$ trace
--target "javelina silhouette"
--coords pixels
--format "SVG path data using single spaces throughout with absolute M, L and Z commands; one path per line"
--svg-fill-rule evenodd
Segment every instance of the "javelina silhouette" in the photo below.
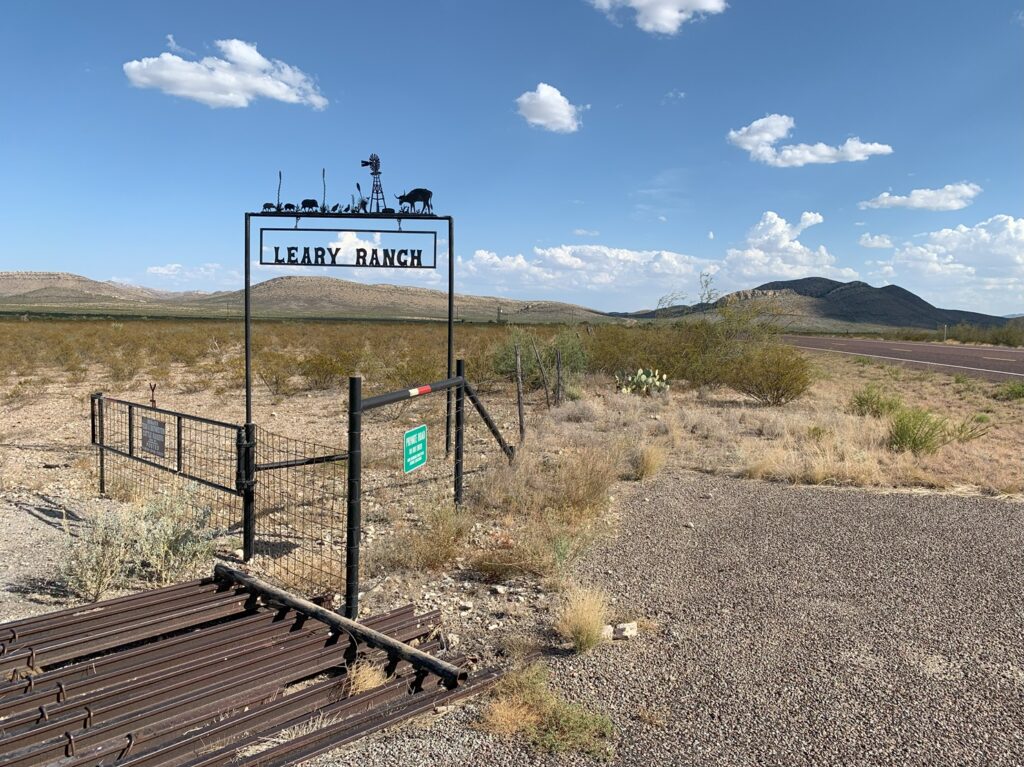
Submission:
M 296 206 L 291 203 L 287 203 L 283 205 L 283 210 L 286 211 L 294 211 L 296 210 Z
M 267 202 L 263 204 L 262 208 L 263 212 L 275 211 L 276 207 L 274 203 Z
M 304 199 L 301 203 L 301 210 L 306 211 L 317 211 L 319 208 L 319 202 L 314 199 Z
M 421 203 L 421 208 L 420 213 L 432 213 L 432 191 L 422 188 L 416 188 L 408 192 L 401 195 L 396 195 L 400 206 L 408 205 L 412 212 L 417 212 L 415 207 L 416 203 Z

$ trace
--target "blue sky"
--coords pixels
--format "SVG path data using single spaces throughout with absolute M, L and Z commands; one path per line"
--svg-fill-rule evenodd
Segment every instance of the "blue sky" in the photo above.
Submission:
M 5 6 L 0 42 L 2 92 L 0 209 L 5 210 L 0 269 L 60 270 L 168 289 L 231 289 L 241 287 L 243 213 L 275 199 L 278 169 L 284 172 L 283 202 L 320 196 L 320 168 L 327 168 L 329 202 L 347 202 L 356 182 L 370 186 L 359 161 L 375 151 L 382 157 L 385 193 L 429 186 L 437 212 L 455 215 L 458 291 L 568 300 L 608 310 L 649 307 L 671 290 L 696 298 L 700 271 L 712 271 L 719 291 L 753 287 L 767 280 L 816 275 L 902 285 L 943 306 L 1009 314 L 1024 307 L 1024 2 L 811 2 L 792 0 L 540 0 L 515 2 L 444 0 L 432 3 L 265 3 L 22 3 Z M 345 270 L 340 277 L 442 286 L 445 274 Z M 258 270 L 258 278 L 297 272 Z

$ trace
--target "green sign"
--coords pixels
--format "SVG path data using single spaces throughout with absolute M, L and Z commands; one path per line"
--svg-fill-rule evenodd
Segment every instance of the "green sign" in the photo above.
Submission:
M 427 427 L 425 424 L 404 432 L 404 472 L 408 473 L 424 465 L 427 459 Z

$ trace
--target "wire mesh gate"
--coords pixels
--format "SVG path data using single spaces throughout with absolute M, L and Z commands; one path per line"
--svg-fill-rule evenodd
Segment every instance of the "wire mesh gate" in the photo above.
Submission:
M 349 378 L 348 450 L 340 451 L 321 444 L 285 436 L 257 428 L 255 424 L 237 425 L 94 394 L 91 398 L 91 442 L 97 449 L 100 492 L 127 500 L 140 500 L 155 493 L 175 493 L 220 533 L 241 533 L 243 559 L 287 588 L 320 594 L 344 588 L 346 616 L 356 618 L 359 606 L 362 480 L 362 421 L 365 412 L 434 392 L 455 393 L 454 502 L 462 503 L 466 399 L 474 407 L 510 462 L 515 455 L 466 378 L 463 360 L 457 361 L 455 378 L 363 399 L 360 377 Z M 175 486 L 159 480 L 173 474 Z
M 108 397 L 99 392 L 91 397 L 91 443 L 97 447 L 99 492 L 122 501 L 142 502 L 158 494 L 171 495 L 218 535 L 239 536 L 244 559 L 285 586 L 316 594 L 339 587 L 344 577 L 344 560 L 346 476 L 343 467 L 348 455 L 324 445 L 257 429 Z

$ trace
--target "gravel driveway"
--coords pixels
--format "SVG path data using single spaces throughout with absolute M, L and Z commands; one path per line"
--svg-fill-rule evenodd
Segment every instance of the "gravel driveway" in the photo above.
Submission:
M 592 549 L 580 575 L 606 585 L 624 616 L 647 616 L 659 624 L 632 642 L 616 642 L 584 657 L 550 659 L 553 680 L 567 696 L 609 713 L 619 730 L 615 765 L 1020 765 L 1024 750 L 1024 504 L 980 498 L 795 487 L 667 471 L 624 499 L 618 535 Z M 475 703 L 430 723 L 418 722 L 321 759 L 321 764 L 419 765 L 583 764 L 581 757 L 536 757 L 517 743 L 501 741 L 473 729 Z

